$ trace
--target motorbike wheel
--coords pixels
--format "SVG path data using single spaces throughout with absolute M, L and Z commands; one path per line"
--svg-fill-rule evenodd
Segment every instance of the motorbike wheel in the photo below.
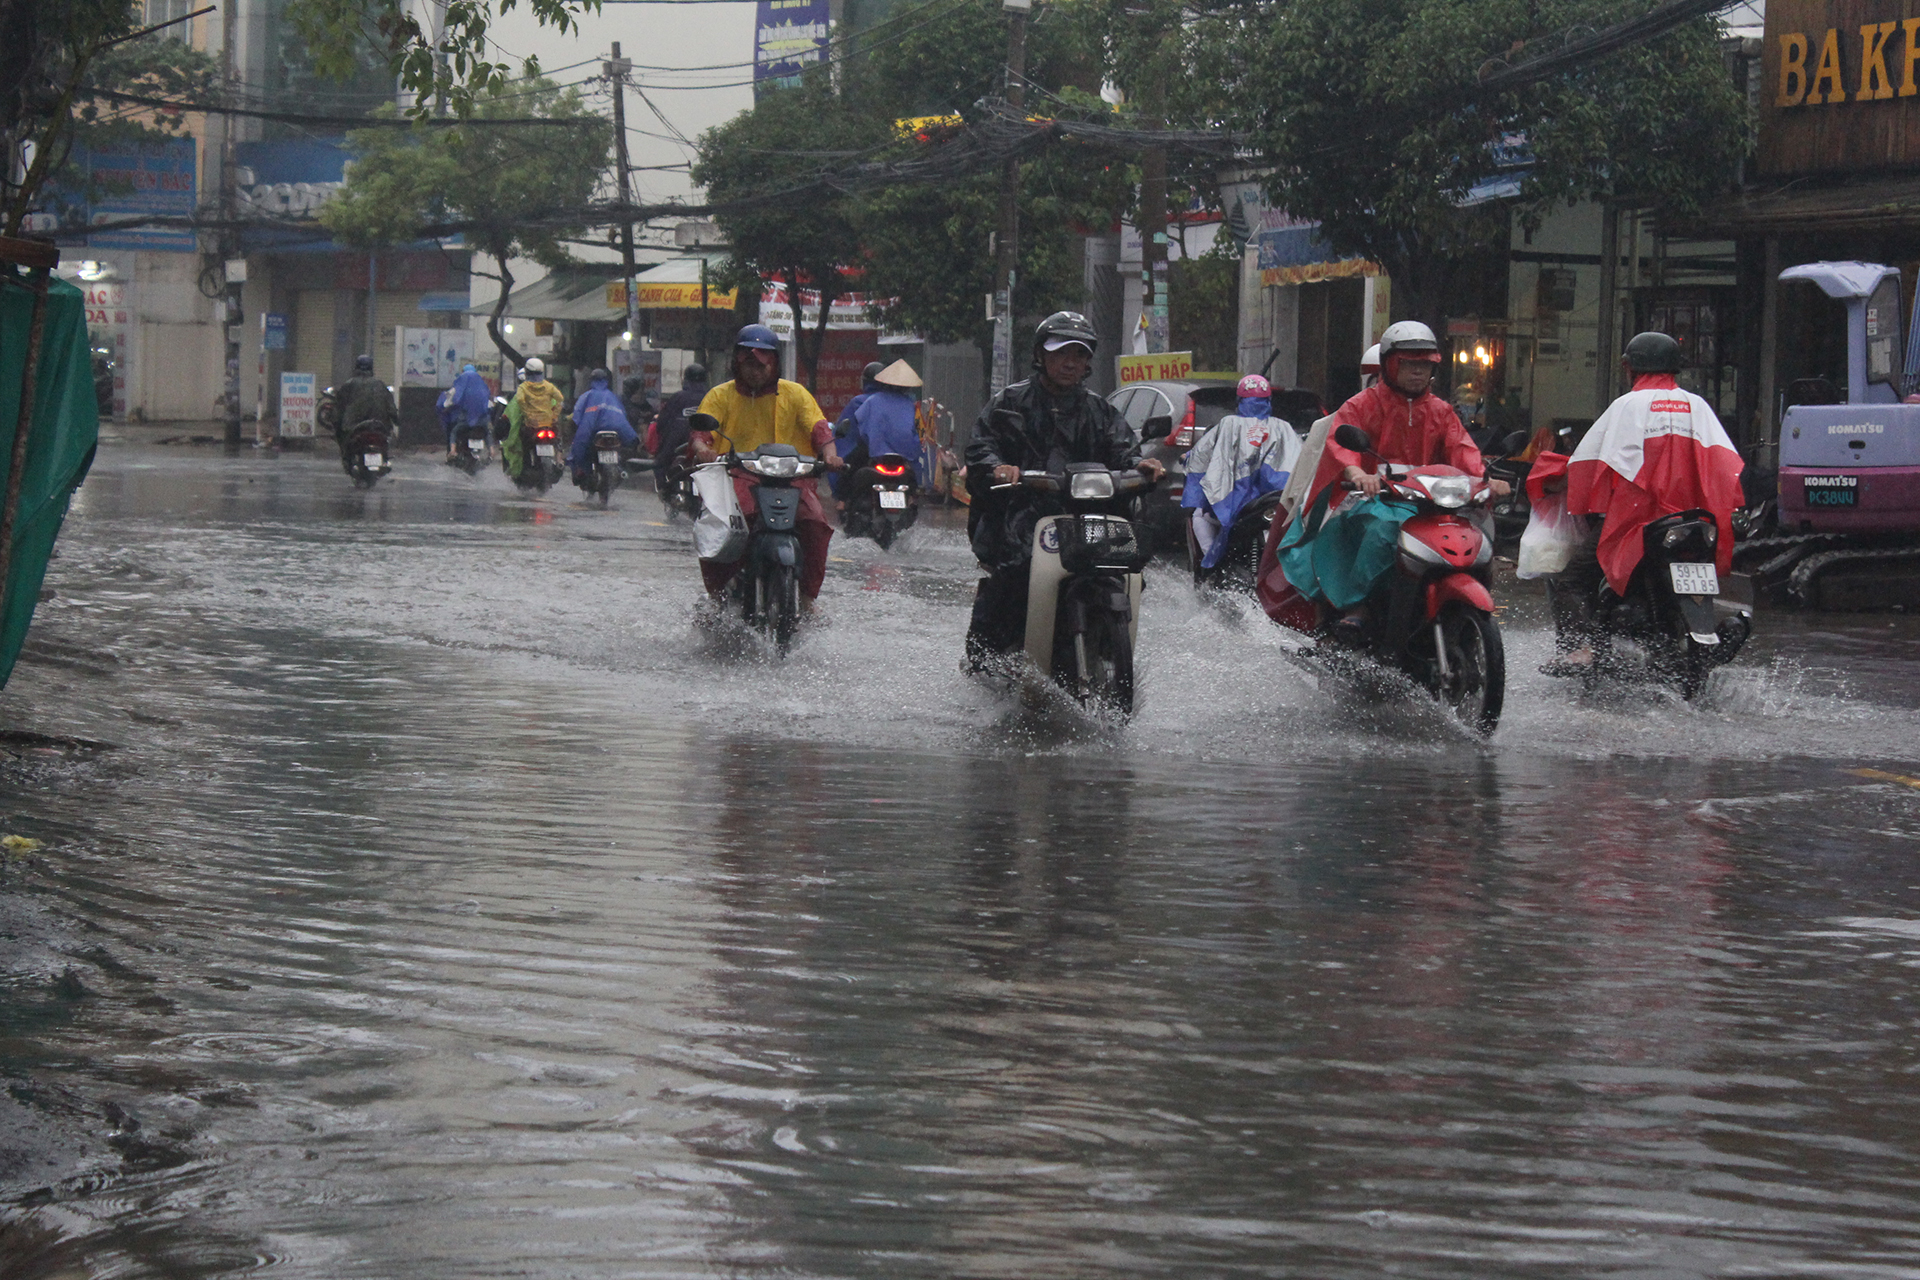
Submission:
M 1500 630 L 1492 618 L 1457 601 L 1443 609 L 1439 620 L 1450 672 L 1442 679 L 1435 670 L 1436 693 L 1462 721 L 1481 735 L 1493 734 L 1503 709 L 1505 673 L 1504 648 Z
M 875 523 L 873 531 L 874 539 L 882 550 L 889 550 L 897 536 L 897 529 L 891 521 L 882 520 Z
M 1715 664 L 1712 651 L 1696 642 L 1689 636 L 1681 639 L 1675 647 L 1668 665 L 1668 676 L 1683 698 L 1691 702 L 1703 692 L 1708 682 L 1712 668 Z
M 601 509 L 606 509 L 609 505 L 613 484 L 611 477 L 607 474 L 607 470 L 603 465 L 599 470 L 597 488 L 598 503 Z
M 795 567 L 782 565 L 773 572 L 767 593 L 769 610 L 772 614 L 772 634 L 779 652 L 783 657 L 788 653 L 798 621 L 799 610 L 797 577 Z
M 1084 703 L 1100 701 L 1127 715 L 1132 714 L 1134 699 L 1133 649 L 1130 629 L 1124 620 L 1105 614 L 1089 616 L 1087 632 L 1074 637 L 1073 651 L 1076 668 L 1076 696 Z

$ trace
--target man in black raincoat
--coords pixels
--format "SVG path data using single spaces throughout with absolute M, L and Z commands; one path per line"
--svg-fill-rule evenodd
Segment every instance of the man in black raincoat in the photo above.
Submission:
M 1165 470 L 1157 460 L 1140 460 L 1141 447 L 1112 405 L 1083 388 L 1098 342 L 1090 322 L 1079 313 L 1059 312 L 1040 322 L 1033 343 L 1034 378 L 1009 385 L 982 410 L 966 452 L 970 501 L 969 534 L 973 552 L 989 576 L 980 579 L 965 645 L 969 666 L 978 670 L 990 655 L 1017 651 L 1024 645 L 1029 571 L 1035 525 L 1042 516 L 1064 510 L 1056 497 L 1020 487 L 996 490 L 992 486 L 1017 482 L 1021 470 L 1061 471 L 1070 462 L 1095 462 L 1117 471 L 1135 467 L 1156 479 Z

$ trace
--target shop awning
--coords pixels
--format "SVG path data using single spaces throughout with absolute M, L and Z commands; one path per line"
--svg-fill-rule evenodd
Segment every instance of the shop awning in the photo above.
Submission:
M 507 308 L 510 315 L 525 319 L 614 322 L 625 319 L 624 283 L 616 266 L 610 274 L 603 263 L 589 269 L 556 272 L 524 288 L 516 288 Z M 638 271 L 635 278 L 639 310 L 700 310 L 700 258 L 671 259 Z M 708 310 L 731 311 L 735 304 L 734 292 L 708 287 Z M 494 303 L 490 301 L 467 308 L 468 315 L 491 315 Z
M 518 318 L 544 320 L 562 320 L 575 319 L 610 320 L 622 318 L 623 313 L 605 308 L 603 300 L 608 280 L 601 267 L 588 271 L 570 271 L 556 272 L 530 284 L 516 287 L 509 300 L 507 314 Z M 491 316 L 495 304 L 493 299 L 467 307 L 467 314 Z
M 702 259 L 695 257 L 668 260 L 636 276 L 637 307 L 644 310 L 702 309 L 701 278 Z M 708 310 L 731 311 L 736 305 L 736 293 L 708 284 L 706 304 Z M 624 308 L 624 294 L 621 281 L 615 280 L 609 296 L 614 305 Z
M 1920 229 L 1920 175 L 1822 188 L 1795 187 L 1738 194 L 1703 209 L 1699 215 L 1675 228 L 1706 239 L 1814 232 Z

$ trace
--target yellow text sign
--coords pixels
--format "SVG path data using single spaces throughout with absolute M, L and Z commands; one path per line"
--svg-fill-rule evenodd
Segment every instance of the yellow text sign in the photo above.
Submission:
M 1193 372 L 1192 352 L 1188 351 L 1137 355 L 1121 355 L 1117 357 L 1118 380 L 1121 386 L 1137 382 L 1185 379 Z

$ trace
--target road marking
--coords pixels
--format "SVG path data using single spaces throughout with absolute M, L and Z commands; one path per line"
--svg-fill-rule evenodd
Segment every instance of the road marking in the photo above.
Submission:
M 1849 771 L 1856 776 L 1881 781 L 1894 782 L 1911 788 L 1920 789 L 1920 779 L 1904 775 L 1868 768 L 1860 768 Z

